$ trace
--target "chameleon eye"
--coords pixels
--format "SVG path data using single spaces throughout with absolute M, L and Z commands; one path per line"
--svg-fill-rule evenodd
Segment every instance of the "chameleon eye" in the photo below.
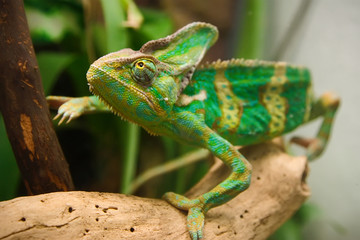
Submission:
M 151 83 L 155 76 L 157 72 L 157 70 L 156 66 L 153 61 L 152 61 L 148 59 L 140 59 L 142 60 L 138 60 L 133 63 L 132 71 L 132 75 L 135 80 L 139 83 L 143 85 L 148 85 Z
M 139 61 L 136 63 L 136 67 L 139 69 L 143 69 L 144 67 L 144 62 L 143 61 Z

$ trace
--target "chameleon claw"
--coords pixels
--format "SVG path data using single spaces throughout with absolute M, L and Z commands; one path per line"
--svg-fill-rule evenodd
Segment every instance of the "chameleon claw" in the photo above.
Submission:
M 58 113 L 57 114 L 53 119 L 53 120 L 57 120 L 61 115 L 62 114 Z
M 67 121 L 66 120 L 66 124 L 67 124 L 72 120 L 78 117 L 77 114 L 73 113 L 71 113 Z
M 63 121 L 68 117 L 64 114 L 58 123 L 58 125 L 60 125 L 64 122 Z
M 64 122 L 67 124 L 74 119 L 78 117 L 84 112 L 83 107 L 84 109 L 83 102 L 78 103 L 78 105 L 76 105 L 76 101 L 78 101 L 78 99 L 72 99 L 64 104 L 60 107 L 59 107 L 57 115 L 54 117 L 54 121 L 55 120 L 61 117 L 60 122 L 59 120 L 58 125 L 60 125 Z
M 58 123 L 58 126 L 61 125 L 66 118 L 66 115 L 63 113 L 60 112 L 58 113 L 57 114 L 53 119 L 53 120 L 57 120 L 60 116 L 62 116 Z

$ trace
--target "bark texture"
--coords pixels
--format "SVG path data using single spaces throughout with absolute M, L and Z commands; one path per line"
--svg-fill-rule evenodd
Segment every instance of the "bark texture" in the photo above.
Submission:
M 22 0 L 0 0 L 0 90 L 0 108 L 5 124 L 7 133 L 26 187 L 30 194 L 36 194 L 57 191 L 63 191 L 74 189 L 68 166 L 56 136 L 50 119 L 50 115 L 44 95 L 40 75 L 31 40 Z
M 111 193 L 87 192 L 59 192 L 35 196 L 18 198 L 0 203 L 0 239 L 114 239 L 190 239 L 186 226 L 186 213 L 178 210 L 161 200 L 144 198 Z M 305 157 L 292 157 L 284 153 L 279 145 L 268 143 L 241 149 L 241 152 L 245 154 L 253 165 L 253 174 L 250 188 L 231 201 L 208 212 L 206 217 L 204 234 L 206 239 L 265 239 L 272 233 L 296 211 L 310 194 L 305 181 L 307 173 L 307 163 Z M 216 162 L 205 178 L 191 190 L 188 195 L 198 195 L 215 185 L 227 175 L 227 168 L 222 164 Z

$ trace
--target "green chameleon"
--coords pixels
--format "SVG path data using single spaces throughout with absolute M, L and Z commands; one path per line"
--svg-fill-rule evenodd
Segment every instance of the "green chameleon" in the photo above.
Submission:
M 208 192 L 194 199 L 190 199 L 175 193 L 166 193 L 163 198 L 176 208 L 188 211 L 187 226 L 192 239 L 203 239 L 204 214 L 210 209 L 227 202 L 249 187 L 252 169 L 251 164 L 233 145 L 249 145 L 265 141 L 288 132 L 303 124 L 321 116 L 325 117 L 316 138 L 310 139 L 294 138 L 294 142 L 307 147 L 307 156 L 310 160 L 319 156 L 327 144 L 334 116 L 339 105 L 339 99 L 331 93 L 324 94 L 317 101 L 313 97 L 309 70 L 303 67 L 289 65 L 283 62 L 270 62 L 254 60 L 235 59 L 227 61 L 218 61 L 199 66 L 199 63 L 210 46 L 217 40 L 218 34 L 217 28 L 207 23 L 196 22 L 188 25 L 171 35 L 164 38 L 147 42 L 139 51 L 124 49 L 104 56 L 93 63 L 87 73 L 87 78 L 90 90 L 96 96 L 75 98 L 48 96 L 49 105 L 56 108 L 60 105 L 56 118 L 62 116 L 60 123 L 67 119 L 69 121 L 85 113 L 97 111 L 111 111 L 125 119 L 141 126 L 151 134 L 168 136 L 180 142 L 208 149 L 230 167 L 232 172 L 228 178 Z

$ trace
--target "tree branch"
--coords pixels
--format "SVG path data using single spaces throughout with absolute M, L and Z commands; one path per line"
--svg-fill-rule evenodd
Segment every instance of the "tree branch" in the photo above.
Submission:
M 85 192 L 60 192 L 28 197 L 23 197 L 0 203 L 0 211 L 3 217 L 0 218 L 0 239 L 25 239 L 31 237 L 35 239 L 81 239 L 85 237 L 89 239 L 190 239 L 186 226 L 186 213 L 175 209 L 162 200 L 150 199 L 111 193 Z M 211 210 L 207 213 L 204 232 L 206 239 L 257 239 L 265 239 L 272 233 L 296 211 L 309 195 L 309 190 L 305 182 L 307 171 L 307 163 L 305 157 L 291 157 L 283 152 L 282 148 L 272 143 L 268 143 L 241 149 L 253 165 L 253 175 L 250 188 L 228 203 Z M 226 176 L 227 168 L 222 164 L 216 163 L 202 181 L 190 191 L 188 195 L 198 195 L 215 185 Z
M 36 194 L 55 191 L 64 191 L 74 189 L 68 166 L 56 136 L 50 119 L 50 115 L 44 95 L 39 71 L 30 36 L 22 0 L 0 0 L 0 30 L 1 34 L 0 43 L 0 110 L 4 119 L 7 133 L 26 187 L 30 194 Z

